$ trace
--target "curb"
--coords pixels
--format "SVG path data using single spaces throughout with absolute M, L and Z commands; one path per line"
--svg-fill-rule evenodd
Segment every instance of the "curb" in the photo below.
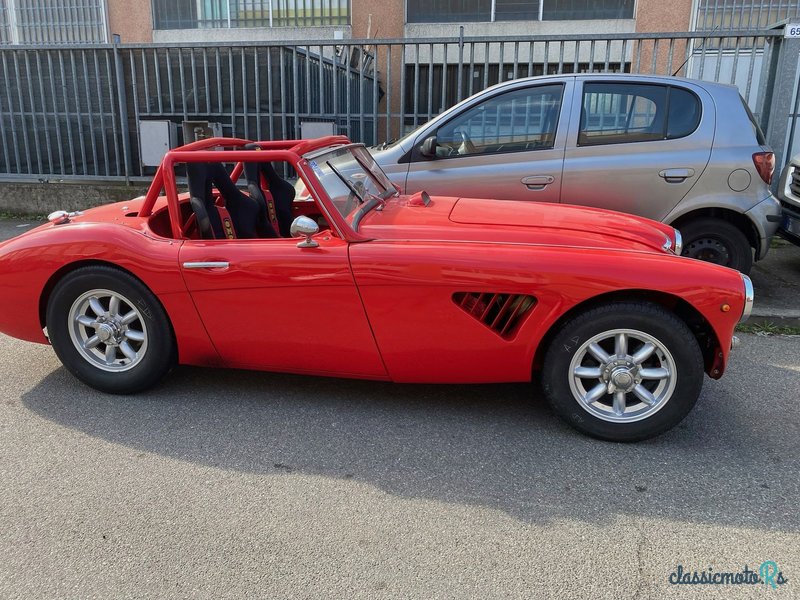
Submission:
M 745 323 L 749 325 L 754 324 L 766 324 L 770 323 L 779 326 L 800 327 L 800 311 L 791 309 L 765 308 L 759 309 L 755 307 L 749 318 Z

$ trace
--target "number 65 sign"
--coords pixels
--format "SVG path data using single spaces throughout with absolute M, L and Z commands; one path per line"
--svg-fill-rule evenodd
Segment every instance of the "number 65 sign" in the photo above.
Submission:
M 784 32 L 784 38 L 800 38 L 800 23 L 790 23 L 786 24 Z

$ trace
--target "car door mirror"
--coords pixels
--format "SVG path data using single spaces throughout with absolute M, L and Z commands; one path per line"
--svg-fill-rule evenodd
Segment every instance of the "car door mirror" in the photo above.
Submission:
M 312 219 L 305 216 L 298 216 L 292 223 L 290 227 L 290 232 L 292 237 L 305 237 L 305 239 L 296 245 L 300 248 L 313 248 L 318 247 L 318 243 L 312 239 L 312 236 L 319 232 L 319 225 Z
M 420 153 L 423 157 L 428 158 L 436 158 L 437 137 L 433 134 L 425 139 L 420 147 Z

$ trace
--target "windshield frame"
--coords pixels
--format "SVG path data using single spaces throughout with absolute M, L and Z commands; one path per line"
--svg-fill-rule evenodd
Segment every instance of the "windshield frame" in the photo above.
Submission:
M 335 220 L 340 221 L 359 238 L 366 239 L 358 233 L 359 224 L 367 213 L 376 208 L 380 209 L 390 197 L 399 197 L 400 192 L 370 154 L 365 145 L 361 143 L 350 144 L 327 147 L 303 155 L 303 161 L 309 169 L 303 174 L 314 179 L 312 186 L 303 176 L 306 185 L 319 197 L 323 193 L 326 201 L 330 203 L 330 211 L 335 213 Z M 321 179 L 321 174 L 317 171 L 321 168 L 316 162 L 321 160 L 331 171 L 356 197 L 359 203 L 358 210 L 345 216 L 339 209 Z M 343 156 L 347 154 L 351 156 L 360 169 L 374 184 L 377 194 L 365 189 L 362 193 L 340 172 L 338 168 L 325 159 L 327 155 Z M 353 150 L 359 150 L 363 152 L 363 157 Z M 369 163 L 364 162 L 366 157 L 370 158 Z M 353 216 L 348 220 L 350 214 Z

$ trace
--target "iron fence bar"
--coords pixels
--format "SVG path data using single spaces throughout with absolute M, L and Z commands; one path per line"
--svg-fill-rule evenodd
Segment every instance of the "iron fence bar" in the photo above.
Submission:
M 676 41 L 672 38 L 669 42 L 668 54 L 668 58 L 666 70 L 666 75 L 672 75 L 672 70 L 674 50 L 674 42 Z
M 337 57 L 335 47 L 332 62 L 332 107 L 335 132 L 339 134 L 339 93 L 338 89 L 339 67 L 339 62 Z
M 86 166 L 87 162 L 86 155 L 86 147 L 83 129 L 83 123 L 78 85 L 77 68 L 74 52 L 70 50 L 70 64 L 74 95 L 75 95 L 75 112 L 77 119 L 79 145 L 81 157 L 81 168 L 74 171 L 82 170 L 86 175 Z
M 118 111 L 114 111 L 114 101 L 115 91 L 114 86 L 115 78 L 112 74 L 110 55 L 108 51 L 104 53 L 105 55 L 107 85 L 109 96 L 109 110 L 112 126 L 112 140 L 115 141 L 119 139 L 118 134 L 117 117 L 118 113 L 122 115 L 122 106 L 120 105 Z M 122 170 L 120 163 L 119 149 L 115 144 L 114 149 L 114 160 L 115 174 L 119 175 Z M 114 52 L 115 60 L 116 65 L 116 52 Z
M 398 110 L 400 117 L 398 136 L 402 136 L 405 132 L 406 108 L 405 100 L 406 86 L 406 77 L 407 73 L 406 64 L 406 50 L 405 46 L 400 46 L 399 52 L 400 54 L 400 80 L 399 103 Z
M 735 84 L 738 65 L 739 53 L 740 49 L 739 46 L 742 38 L 737 37 L 736 39 L 734 55 L 732 66 L 730 84 Z M 751 61 L 754 60 L 755 56 L 751 56 Z
M 41 62 L 41 54 L 37 52 L 35 56 L 36 62 L 36 68 L 39 92 L 39 99 L 41 103 L 42 111 L 41 110 L 47 157 L 48 172 L 54 172 L 54 166 L 51 142 L 49 132 L 48 114 L 46 96 L 44 89 L 44 79 L 42 75 Z M 28 73 L 30 77 L 30 70 L 28 66 Z M 33 89 L 32 84 L 29 89 Z
M 457 79 L 456 102 L 460 102 L 463 98 L 462 94 L 463 84 L 463 73 L 464 51 L 464 39 L 463 33 L 464 29 L 461 25 L 460 30 L 458 46 L 458 64 Z
M 95 170 L 94 174 L 97 175 L 98 155 L 96 142 L 94 132 L 91 126 L 94 114 L 92 105 L 91 94 L 89 83 L 88 66 L 85 51 L 80 51 L 84 77 L 83 81 L 86 95 L 87 118 L 90 125 L 89 130 L 89 138 L 91 142 L 92 160 Z M 88 172 L 88 165 L 85 165 L 84 170 Z
M 565 43 L 562 39 L 559 43 L 559 58 L 558 69 L 557 74 L 563 74 L 564 54 L 564 43 Z
M 75 154 L 71 120 L 69 114 L 69 104 L 67 90 L 67 81 L 64 63 L 64 56 L 62 52 L 58 52 L 60 80 L 62 87 L 62 96 L 64 107 L 64 111 L 69 149 L 70 157 L 71 171 L 74 173 L 77 169 Z
M 95 85 L 97 93 L 98 107 L 100 123 L 100 127 L 102 134 L 101 138 L 102 144 L 103 165 L 105 166 L 105 174 L 110 174 L 110 165 L 108 157 L 108 152 L 106 134 L 105 111 L 103 101 L 103 97 L 98 56 L 98 53 L 94 52 L 93 57 L 95 76 Z
M 169 100 L 170 114 L 175 114 L 175 105 L 174 100 L 175 98 L 172 71 L 172 64 L 170 50 L 169 48 L 165 48 L 165 62 L 167 77 L 167 81 Z
M 124 96 L 121 93 L 119 97 L 120 104 L 123 140 L 124 167 L 125 171 L 126 183 L 128 183 L 132 174 L 132 163 L 129 133 L 129 122 L 127 116 L 127 102 L 123 103 Z M 139 106 L 136 62 L 134 52 L 129 53 L 129 62 L 131 73 L 132 90 L 134 113 L 134 118 L 137 125 L 136 134 L 137 142 L 139 138 L 138 129 L 138 124 L 140 117 L 140 110 Z M 118 86 L 122 85 L 124 88 L 124 68 L 121 58 L 118 68 Z M 140 156 L 139 165 L 135 171 L 141 175 L 141 158 Z M 147 62 L 143 60 L 143 68 Z M 122 50 L 117 49 L 122 55 Z M 143 79 L 146 85 L 146 78 Z M 146 93 L 144 97 L 148 97 Z
M 23 128 L 22 129 L 23 138 L 26 160 L 26 165 L 28 168 L 28 172 L 32 172 L 32 163 L 29 146 L 27 130 L 24 111 L 24 102 L 22 94 L 22 90 L 23 86 L 17 86 L 17 93 L 19 104 L 19 113 Z M 13 57 L 15 78 L 17 82 L 21 81 L 20 76 L 18 53 L 13 51 L 12 55 Z
M 153 64 L 156 83 L 156 91 L 158 103 L 158 112 L 163 114 L 163 98 L 161 80 L 161 70 L 158 61 L 158 53 L 157 49 L 153 49 Z M 148 113 L 150 113 L 149 104 L 148 102 Z
M 428 64 L 427 91 L 427 117 L 429 121 L 432 117 L 433 89 L 433 73 L 434 69 L 433 60 L 433 55 L 434 47 L 431 43 L 428 48 L 429 59 Z
M 178 59 L 178 66 L 180 97 L 180 108 L 182 111 L 184 120 L 188 120 L 188 113 L 186 109 L 186 103 L 187 105 L 185 86 L 186 80 L 183 57 L 183 49 L 178 49 L 177 55 Z M 170 85 L 170 95 L 172 99 L 175 94 L 172 85 Z
M 386 98 L 386 108 L 385 141 L 389 141 L 392 137 L 391 132 L 391 128 L 392 114 L 391 109 L 392 87 L 392 46 L 389 44 L 386 48 L 386 52 L 387 58 L 386 63 L 387 67 L 385 100 Z
M 56 125 L 55 129 L 57 146 L 59 150 L 56 154 L 58 155 L 60 173 L 65 175 L 65 171 L 63 144 L 57 103 L 59 96 L 56 92 L 54 67 L 53 66 L 52 53 L 48 51 L 47 53 L 48 72 L 50 81 L 50 91 L 53 110 L 53 114 L 56 118 Z M 3 134 L 4 145 L 4 149 L 6 148 L 5 143 L 5 137 Z M 0 117 L 0 126 L 2 126 L 2 120 Z
M 419 44 L 415 44 L 414 80 L 414 87 L 413 104 L 414 108 L 413 119 L 413 126 L 416 128 L 418 124 L 419 102 L 419 60 L 420 56 L 419 49 Z
M 10 105 L 7 112 L 4 108 L 3 105 L 2 95 L 0 95 L 0 140 L 2 140 L 3 156 L 4 159 L 6 172 L 10 172 L 12 171 L 9 153 L 8 149 L 9 149 L 8 141 L 6 135 L 5 118 L 1 115 L 7 114 L 9 115 L 11 124 L 13 125 L 13 115 Z M 3 70 L 4 76 L 7 82 L 7 75 L 5 65 Z M 8 91 L 8 86 L 6 85 L 6 91 Z M 2 58 L 5 62 L 5 57 Z
M 248 98 L 246 93 L 245 93 L 248 87 L 247 84 L 246 53 L 244 48 L 240 48 L 241 67 L 242 89 L 242 102 L 241 102 L 243 118 L 243 128 L 245 140 L 250 138 L 249 129 L 248 104 Z M 233 105 L 232 107 L 232 113 L 233 111 Z
M 376 45 L 374 51 L 375 54 L 372 63 L 373 72 L 374 76 L 372 78 L 372 105 L 373 109 L 372 132 L 372 145 L 377 145 L 378 141 L 378 81 L 377 70 L 378 50 Z M 361 133 L 361 139 L 365 141 L 367 138 L 363 131 Z M 363 73 L 363 68 L 359 70 Z
M 580 41 L 574 41 L 574 51 L 573 68 L 572 72 L 576 74 L 578 73 L 579 69 Z
M 272 68 L 271 49 L 267 48 L 266 54 L 267 82 L 268 82 L 267 89 L 268 115 L 268 123 L 269 139 L 271 140 L 275 139 L 274 126 L 274 114 L 273 101 Z M 335 86 L 334 88 L 334 97 L 335 95 Z

